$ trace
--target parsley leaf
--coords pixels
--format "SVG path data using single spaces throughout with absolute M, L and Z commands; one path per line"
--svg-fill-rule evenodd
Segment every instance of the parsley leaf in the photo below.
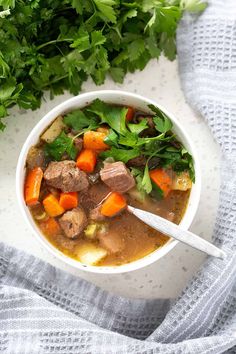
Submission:
M 181 0 L 180 2 L 180 6 L 183 10 L 191 12 L 199 12 L 204 11 L 207 6 L 207 2 L 200 0 Z
M 112 146 L 110 150 L 105 151 L 99 154 L 104 159 L 110 157 L 114 158 L 117 161 L 121 161 L 125 163 L 126 163 L 131 159 L 136 157 L 140 155 L 140 153 L 139 149 L 129 149 L 131 150 L 121 148 L 117 148 Z
M 141 195 L 144 199 L 146 195 L 146 192 L 143 187 L 142 183 L 143 177 L 143 171 L 137 168 L 131 168 L 131 172 L 133 176 L 134 176 L 136 181 L 136 185 L 138 190 L 141 194 Z
M 149 171 L 148 164 L 146 164 L 143 177 L 142 182 L 142 186 L 146 193 L 149 194 L 152 190 L 152 185 L 151 180 L 149 175 Z
M 137 134 L 137 135 L 141 133 L 144 130 L 148 128 L 148 122 L 146 118 L 142 119 L 139 123 L 133 124 L 128 124 L 128 127 L 131 132 Z
M 168 117 L 164 117 L 163 119 L 159 117 L 155 117 L 154 116 L 153 121 L 157 130 L 158 131 L 162 133 L 166 133 L 166 132 L 170 131 L 173 125 L 169 118 Z
M 115 146 L 119 148 L 118 141 L 118 136 L 115 132 L 114 130 L 110 130 L 109 134 L 108 134 L 104 140 L 105 143 L 111 146 Z
M 95 129 L 99 126 L 98 122 L 96 118 L 85 114 L 82 110 L 78 109 L 77 109 L 65 115 L 63 120 L 66 125 L 70 127 L 77 132 L 81 131 L 84 128 Z
M 137 168 L 132 168 L 131 171 L 132 175 L 135 177 L 137 185 L 138 190 L 140 191 L 143 196 L 147 194 L 150 194 L 152 190 L 152 183 L 149 175 L 149 171 L 148 164 L 146 164 L 144 171 L 141 170 Z
M 77 153 L 77 151 L 74 145 L 73 140 L 73 139 L 67 136 L 63 130 L 58 137 L 51 143 L 46 144 L 45 147 L 45 153 L 52 158 L 57 161 L 60 161 L 64 153 L 67 153 L 71 159 L 75 160 Z
M 173 125 L 171 121 L 167 115 L 157 107 L 151 104 L 147 106 L 156 114 L 156 117 L 153 118 L 154 123 L 157 130 L 162 133 L 165 133 L 172 129 Z
M 104 22 L 109 21 L 115 23 L 116 21 L 116 14 L 113 6 L 119 3 L 118 2 L 117 0 L 93 0 L 94 3 L 99 11 L 98 13 L 102 20 L 106 21 Z
M 200 0 L 129 0 L 125 1 L 113 0 L 43 0 L 32 0 L 28 1 L 18 0 L 0 0 L 0 88 L 8 86 L 8 95 L 2 96 L 1 106 L 6 108 L 1 110 L 0 121 L 0 129 L 5 128 L 2 119 L 8 115 L 8 108 L 15 104 L 26 109 L 35 109 L 39 107 L 45 90 L 50 91 L 50 97 L 61 94 L 66 90 L 73 94 L 78 94 L 81 90 L 83 82 L 90 76 L 97 86 L 103 84 L 108 73 L 117 83 L 122 83 L 126 73 L 138 70 L 143 70 L 152 58 L 159 58 L 161 52 L 172 61 L 176 55 L 176 30 L 179 22 L 184 12 L 200 12 L 204 10 L 207 2 Z M 123 122 L 120 127 L 116 126 L 114 130 L 119 134 L 124 134 L 124 127 Z M 9 82 L 14 82 L 15 88 L 9 96 L 10 89 Z M 118 116 L 117 108 L 114 116 Z M 158 117 L 164 118 L 157 113 Z
M 105 103 L 98 99 L 97 99 L 86 109 L 90 112 L 92 112 L 96 114 L 100 117 L 102 123 L 106 123 L 114 130 L 118 133 L 122 135 L 125 135 L 127 131 L 126 124 L 126 120 L 127 108 L 111 105 Z

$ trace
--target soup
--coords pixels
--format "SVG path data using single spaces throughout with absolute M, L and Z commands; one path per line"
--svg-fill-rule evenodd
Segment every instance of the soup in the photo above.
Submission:
M 144 257 L 162 246 L 168 241 L 168 237 L 153 229 L 128 212 L 127 204 L 161 216 L 177 224 L 181 221 L 187 206 L 194 175 L 192 157 L 173 133 L 171 120 L 158 107 L 150 106 L 150 113 L 141 112 L 132 107 L 111 105 L 97 99 L 82 109 L 77 109 L 57 118 L 41 135 L 37 144 L 29 149 L 26 163 L 25 194 L 25 201 L 36 223 L 49 242 L 66 255 L 86 265 L 105 266 L 116 266 L 131 262 Z

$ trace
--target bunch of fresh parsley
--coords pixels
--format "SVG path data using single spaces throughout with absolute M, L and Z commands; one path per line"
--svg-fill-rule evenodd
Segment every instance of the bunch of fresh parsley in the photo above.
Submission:
M 80 90 L 82 84 L 90 75 L 97 85 L 104 83 L 105 75 L 109 74 L 117 82 L 122 82 L 125 74 L 137 70 L 142 70 L 151 58 L 158 58 L 162 51 L 169 60 L 175 59 L 176 51 L 175 38 L 177 25 L 182 16 L 184 11 L 197 12 L 204 10 L 206 3 L 201 0 L 128 0 L 124 1 L 116 0 L 0 0 L 0 130 L 4 129 L 5 125 L 2 119 L 8 115 L 7 109 L 15 104 L 25 109 L 34 109 L 39 108 L 44 90 L 49 90 L 52 96 L 63 93 L 65 89 L 76 95 Z
M 60 161 L 65 152 L 72 159 L 76 159 L 77 153 L 74 143 L 75 138 L 82 135 L 85 131 L 90 130 L 97 129 L 101 123 L 109 126 L 109 133 L 105 140 L 106 144 L 110 145 L 110 149 L 98 154 L 103 159 L 112 158 L 116 161 L 121 161 L 125 163 L 134 158 L 142 155 L 146 161 L 145 167 L 141 168 L 132 168 L 132 173 L 136 179 L 138 189 L 145 194 L 153 193 L 157 197 L 162 196 L 162 191 L 156 185 L 151 182 L 149 175 L 149 169 L 159 167 L 172 168 L 175 172 L 188 171 L 191 178 L 194 182 L 194 169 L 192 157 L 178 140 L 172 132 L 172 122 L 166 114 L 153 105 L 149 105 L 150 110 L 154 113 L 152 118 L 154 125 L 155 135 L 150 137 L 147 133 L 149 127 L 147 118 L 143 117 L 138 123 L 126 123 L 127 108 L 108 104 L 98 99 L 96 99 L 83 110 L 77 109 L 64 116 L 64 122 L 76 135 L 71 137 L 63 131 L 53 142 L 45 145 L 45 153 L 52 159 Z M 150 167 L 149 162 L 153 161 L 155 157 L 155 163 Z

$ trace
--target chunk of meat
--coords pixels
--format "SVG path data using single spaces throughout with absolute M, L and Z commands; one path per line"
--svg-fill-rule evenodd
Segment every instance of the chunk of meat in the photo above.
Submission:
M 29 150 L 27 155 L 26 164 L 27 162 L 27 167 L 31 170 L 37 167 L 41 167 L 43 170 L 45 167 L 45 157 L 44 153 L 42 149 L 34 146 L 32 146 Z
M 89 219 L 96 221 L 103 221 L 107 218 L 105 216 L 101 214 L 101 205 L 100 205 L 95 208 L 91 210 L 90 209 L 89 215 Z
M 63 216 L 59 218 L 59 223 L 65 234 L 68 238 L 75 238 L 79 236 L 83 231 L 87 225 L 88 223 L 86 215 L 83 209 L 79 207 L 80 208 L 75 208 L 69 211 L 65 212 Z
M 142 155 L 131 159 L 127 162 L 127 166 L 134 167 L 145 167 L 147 160 L 145 156 Z
M 105 163 L 104 168 L 100 171 L 100 175 L 102 180 L 112 191 L 116 191 L 122 193 L 124 193 L 135 186 L 135 181 L 129 170 L 125 165 L 124 163 L 119 161 L 120 162 L 109 163 Z
M 89 184 L 88 179 L 86 173 L 77 168 L 75 161 L 66 160 L 65 161 L 55 162 L 50 162 L 47 168 L 44 173 L 44 178 L 47 184 L 52 187 L 60 189 L 64 192 L 74 192 L 83 190 L 88 188 Z
M 88 189 L 81 192 L 80 193 L 80 204 L 85 210 L 89 210 L 93 209 L 104 199 L 105 199 L 110 192 L 110 190 L 107 185 L 106 186 L 103 182 L 99 182 L 89 187 L 91 188 Z
M 123 237 L 117 232 L 111 230 L 106 233 L 98 233 L 98 236 L 99 242 L 101 246 L 102 247 L 106 249 L 111 253 L 116 253 L 120 252 L 124 249 L 125 245 L 125 241 Z

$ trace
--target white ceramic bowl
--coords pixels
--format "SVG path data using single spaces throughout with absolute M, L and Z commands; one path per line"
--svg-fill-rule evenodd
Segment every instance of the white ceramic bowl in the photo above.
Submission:
M 118 104 L 132 106 L 142 111 L 151 112 L 147 104 L 152 104 L 158 107 L 169 116 L 173 124 L 173 130 L 184 145 L 193 157 L 196 176 L 196 181 L 192 188 L 187 208 L 185 214 L 180 222 L 181 227 L 187 230 L 190 226 L 196 213 L 200 197 L 201 183 L 200 167 L 198 160 L 198 155 L 196 150 L 192 143 L 190 138 L 179 123 L 176 117 L 156 102 L 138 95 L 128 92 L 112 90 L 104 90 L 85 93 L 69 99 L 55 107 L 41 119 L 31 132 L 24 144 L 19 157 L 16 173 L 16 189 L 17 197 L 22 214 L 35 236 L 47 250 L 64 262 L 78 269 L 84 270 L 96 273 L 121 273 L 136 270 L 144 267 L 158 260 L 169 252 L 177 245 L 178 241 L 171 239 L 162 247 L 141 259 L 121 266 L 103 266 L 99 267 L 93 266 L 87 266 L 65 255 L 51 244 L 41 232 L 35 223 L 24 201 L 24 195 L 23 190 L 25 174 L 25 167 L 26 159 L 29 148 L 37 143 L 40 135 L 51 122 L 59 115 L 64 114 L 77 108 L 82 108 L 91 103 L 94 99 L 98 98 L 108 103 Z

